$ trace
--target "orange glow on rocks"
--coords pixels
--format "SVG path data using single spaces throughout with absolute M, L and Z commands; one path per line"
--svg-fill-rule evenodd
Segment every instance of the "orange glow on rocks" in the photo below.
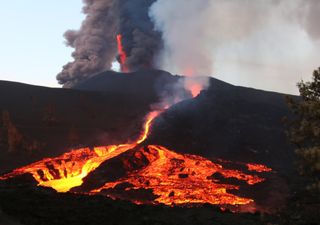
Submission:
M 120 66 L 121 72 L 129 72 L 128 66 L 126 65 L 127 57 L 126 52 L 124 50 L 122 42 L 122 36 L 123 35 L 119 34 L 117 36 L 117 44 L 118 52 L 120 59 Z

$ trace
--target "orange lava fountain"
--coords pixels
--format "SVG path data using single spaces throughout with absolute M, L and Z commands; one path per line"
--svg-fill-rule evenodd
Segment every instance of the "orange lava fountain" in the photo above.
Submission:
M 162 111 L 152 111 L 146 117 L 143 131 L 136 141 L 125 144 L 96 147 L 92 149 L 88 148 L 83 148 L 71 151 L 55 158 L 47 158 L 40 161 L 15 170 L 10 173 L 0 177 L 0 180 L 9 179 L 24 174 L 31 173 L 40 186 L 50 187 L 60 192 L 66 192 L 71 190 L 72 188 L 81 186 L 84 182 L 83 180 L 94 170 L 98 170 L 102 163 L 107 163 L 112 158 L 120 160 L 122 167 L 127 171 L 125 175 L 113 182 L 106 182 L 100 187 L 84 192 L 88 194 L 103 194 L 109 197 L 127 199 L 137 203 L 145 203 L 173 205 L 182 204 L 201 204 L 206 203 L 218 205 L 246 205 L 255 201 L 249 198 L 237 196 L 228 192 L 230 190 L 238 190 L 240 185 L 226 184 L 214 176 L 217 174 L 226 179 L 231 178 L 242 181 L 247 185 L 254 185 L 264 181 L 265 179 L 251 173 L 247 174 L 238 170 L 232 170 L 223 168 L 222 164 L 213 162 L 205 158 L 199 156 L 187 154 L 180 154 L 161 146 L 153 145 L 143 146 L 142 144 L 149 134 L 152 122 Z M 154 197 L 151 201 L 136 196 L 132 198 L 125 198 L 129 195 L 124 193 L 131 193 L 138 190 L 145 190 L 151 192 Z M 264 165 L 255 164 L 247 164 L 248 171 L 263 172 L 268 172 L 272 170 Z M 119 185 L 123 187 L 119 195 Z M 132 154 L 128 157 L 127 153 Z
M 122 36 L 123 35 L 119 34 L 117 36 L 117 44 L 118 52 L 120 59 L 120 64 L 121 68 L 120 68 L 122 72 L 129 72 L 129 70 L 126 64 L 127 58 L 126 52 L 124 51 L 122 43 Z

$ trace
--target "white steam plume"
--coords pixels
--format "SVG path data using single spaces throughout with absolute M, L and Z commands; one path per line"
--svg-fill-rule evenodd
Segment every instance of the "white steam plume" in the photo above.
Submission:
M 164 49 L 158 57 L 159 67 L 173 73 L 194 75 L 208 75 L 217 74 L 219 78 L 237 84 L 284 92 L 295 93 L 296 89 L 295 85 L 302 77 L 309 78 L 313 70 L 320 65 L 320 13 L 320 0 L 189 0 L 157 0 L 151 7 L 149 13 L 155 24 L 156 30 L 161 31 L 164 42 Z

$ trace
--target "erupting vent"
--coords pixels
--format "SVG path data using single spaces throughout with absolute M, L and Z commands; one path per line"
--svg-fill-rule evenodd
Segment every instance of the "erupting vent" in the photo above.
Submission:
M 119 34 L 117 36 L 117 45 L 119 57 L 120 65 L 121 72 L 129 72 L 128 66 L 126 65 L 127 57 L 126 52 L 124 50 L 122 42 L 122 36 L 123 35 Z
M 91 194 L 102 194 L 115 199 L 126 199 L 138 204 L 155 204 L 162 203 L 167 205 L 188 204 L 199 204 L 206 203 L 223 206 L 228 205 L 245 205 L 253 203 L 254 199 L 233 195 L 229 190 L 238 190 L 241 186 L 234 184 L 226 183 L 222 180 L 231 178 L 242 182 L 246 185 L 254 185 L 266 180 L 256 174 L 272 170 L 264 165 L 254 164 L 247 164 L 247 173 L 234 169 L 225 169 L 221 163 L 216 163 L 200 156 L 185 154 L 179 154 L 162 146 L 153 145 L 143 146 L 142 142 L 147 138 L 152 120 L 159 115 L 162 111 L 153 111 L 147 116 L 143 131 L 139 138 L 134 142 L 126 144 L 98 147 L 92 149 L 86 148 L 71 151 L 55 158 L 48 158 L 24 167 L 17 169 L 10 173 L 0 177 L 0 179 L 7 179 L 27 173 L 31 173 L 40 186 L 52 187 L 59 192 L 65 192 L 70 191 Z M 92 179 L 91 172 L 98 173 L 102 170 L 97 187 L 87 189 L 86 180 Z M 115 171 L 125 171 L 103 181 L 103 173 L 109 175 Z M 117 167 L 108 172 L 105 167 L 111 161 L 116 162 Z

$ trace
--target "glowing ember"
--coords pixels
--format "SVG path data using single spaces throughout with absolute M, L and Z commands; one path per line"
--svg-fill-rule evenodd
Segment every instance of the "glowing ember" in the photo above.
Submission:
M 117 36 L 117 42 L 118 52 L 120 59 L 120 64 L 122 73 L 123 72 L 129 72 L 129 70 L 126 64 L 127 58 L 126 52 L 124 51 L 122 43 L 122 36 L 123 35 L 119 34 Z
M 249 171 L 262 172 L 268 172 L 272 171 L 272 169 L 264 165 L 258 164 L 246 164 Z
M 162 111 L 153 111 L 146 116 L 146 118 L 143 131 L 136 141 L 126 144 L 89 148 L 82 148 L 77 150 L 73 150 L 58 157 L 52 158 L 47 158 L 27 166 L 17 169 L 10 173 L 0 177 L 0 179 L 7 179 L 28 173 L 32 174 L 34 178 L 40 186 L 51 187 L 60 192 L 66 192 L 83 184 L 83 178 L 87 177 L 93 170 L 98 170 L 102 163 L 104 163 L 113 158 L 121 161 L 126 174 L 113 182 L 108 182 L 93 190 L 86 191 L 87 194 L 103 194 L 112 198 L 120 198 L 130 200 L 136 203 L 151 203 L 155 204 L 160 203 L 168 205 L 179 204 L 201 204 L 206 203 L 219 205 L 246 205 L 253 202 L 253 199 L 242 197 L 229 193 L 230 190 L 239 190 L 241 186 L 230 183 L 226 184 L 224 179 L 230 178 L 242 181 L 247 185 L 252 185 L 265 181 L 261 177 L 244 173 L 238 170 L 225 169 L 221 164 L 213 162 L 205 158 L 199 156 L 186 154 L 179 154 L 162 146 L 151 145 L 143 147 L 141 144 L 148 136 L 152 122 Z M 264 165 L 254 164 L 247 164 L 249 170 L 259 172 L 267 172 L 272 170 Z M 134 193 L 139 190 L 143 190 L 152 194 L 153 198 L 145 198 L 139 194 L 129 198 L 129 193 Z M 133 154 L 128 158 L 127 153 Z

